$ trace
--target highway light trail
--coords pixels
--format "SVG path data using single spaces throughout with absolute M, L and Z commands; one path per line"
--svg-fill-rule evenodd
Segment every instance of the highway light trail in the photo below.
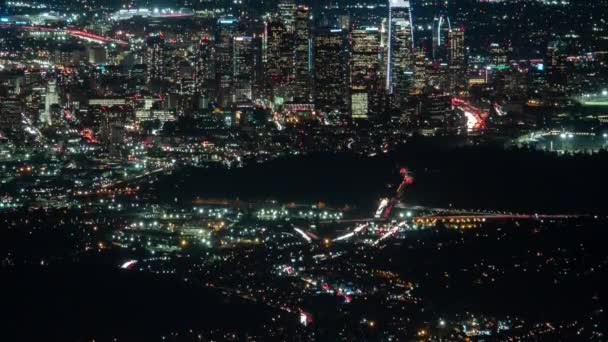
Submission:
M 347 239 L 353 236 L 357 233 L 368 227 L 368 224 L 366 223 L 355 228 L 353 231 L 346 234 L 338 237 L 333 240 L 334 241 L 338 241 Z
M 136 260 L 130 260 L 124 263 L 119 267 L 122 269 L 129 269 L 133 268 L 138 261 Z
M 354 232 L 349 232 L 351 233 L 348 233 L 339 237 L 336 238 L 332 241 L 338 241 L 350 238 L 350 237 L 354 236 Z
M 470 130 L 476 130 L 485 128 L 487 117 L 488 119 L 489 113 L 487 110 L 483 110 L 472 105 L 467 101 L 456 97 L 452 99 L 452 106 L 459 109 L 463 111 L 467 119 L 467 128 Z
M 377 240 L 375 241 L 373 245 L 376 245 L 383 240 L 391 236 L 395 233 L 402 227 L 408 224 L 406 224 L 405 220 L 394 227 L 389 230 L 388 232 L 383 235 Z
M 298 233 L 309 243 L 313 240 L 305 233 L 305 232 L 300 229 L 296 227 L 294 227 L 294 230 Z
M 113 42 L 122 45 L 128 45 L 128 43 L 123 41 L 114 39 L 107 37 L 95 34 L 80 30 L 70 29 L 66 29 L 65 31 L 69 34 L 76 37 L 89 40 L 100 43 L 104 43 Z
M 13 27 L 20 28 L 25 30 L 34 31 L 57 32 L 64 32 L 68 34 L 77 38 L 83 39 L 102 44 L 105 43 L 114 43 L 125 46 L 129 45 L 129 43 L 125 41 L 120 40 L 109 37 L 99 35 L 81 30 L 75 29 L 64 29 L 48 27 L 40 26 L 25 25 L 21 25 L 1 24 L 0 28 L 8 28 Z
M 383 198 L 385 199 L 382 199 L 378 208 L 375 213 L 375 217 L 378 218 L 380 218 L 384 210 L 388 205 L 389 204 L 389 200 L 387 198 Z

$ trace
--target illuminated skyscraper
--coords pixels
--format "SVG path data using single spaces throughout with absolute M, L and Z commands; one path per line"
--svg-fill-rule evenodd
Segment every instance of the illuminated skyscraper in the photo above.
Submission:
M 495 66 L 499 66 L 506 65 L 507 63 L 507 53 L 504 46 L 502 44 L 496 43 L 491 43 L 490 46 L 490 60 L 491 64 Z
M 294 65 L 295 53 L 293 39 L 293 34 L 288 31 L 284 23 L 277 19 L 272 19 L 267 22 L 266 29 L 267 35 L 266 39 L 267 43 L 267 58 L 265 71 L 266 75 L 266 82 L 268 86 L 272 91 L 273 98 L 280 104 L 282 101 L 289 100 L 293 97 L 293 91 L 292 87 L 294 78 Z
M 279 18 L 284 24 L 288 32 L 293 32 L 295 28 L 296 5 L 294 0 L 280 0 L 278 6 L 278 10 Z
M 195 72 L 194 76 L 195 80 L 195 93 L 198 97 L 197 106 L 200 108 L 207 108 L 211 96 L 215 77 L 213 69 L 214 55 L 214 49 L 212 40 L 208 37 L 203 37 L 199 42 L 196 49 L 195 60 Z
M 354 118 L 367 118 L 370 110 L 370 102 L 379 85 L 378 78 L 379 72 L 380 32 L 377 27 L 364 27 L 353 30 L 350 37 L 351 43 L 350 76 L 351 106 L 351 113 Z
M 295 72 L 294 98 L 301 101 L 308 102 L 310 99 L 310 17 L 310 11 L 308 7 L 303 5 L 297 7 L 295 19 L 294 44 L 295 44 L 294 68 Z
M 99 121 L 99 134 L 100 142 L 108 146 L 109 150 L 110 156 L 115 157 L 120 157 L 121 149 L 123 147 L 125 136 L 125 127 L 128 114 L 124 106 L 112 106 L 101 110 Z
M 59 104 L 59 95 L 57 91 L 57 84 L 55 80 L 50 80 L 47 85 L 45 99 L 45 107 L 43 112 L 40 118 L 40 124 L 50 125 L 52 124 L 51 113 L 51 107 L 56 104 Z
M 467 64 L 466 59 L 466 52 L 464 44 L 464 28 L 455 27 L 450 31 L 448 36 L 449 48 L 449 68 L 450 90 L 452 92 L 459 92 L 464 90 L 466 84 L 465 77 Z
M 408 0 L 389 0 L 389 13 L 386 25 L 387 39 L 386 56 L 386 89 L 389 94 L 394 94 L 397 98 L 401 98 L 405 97 L 409 90 L 408 82 L 413 66 L 412 56 L 413 42 L 413 35 L 410 4 Z
M 237 35 L 238 21 L 233 18 L 223 18 L 218 20 L 215 44 L 215 73 L 217 93 L 216 96 L 219 103 L 222 107 L 229 105 L 232 99 L 231 94 L 231 90 L 233 85 L 233 81 L 234 68 L 232 59 L 233 49 L 233 37 Z
M 564 47 L 562 42 L 558 41 L 553 41 L 548 44 L 547 49 L 544 67 L 546 71 L 546 78 L 548 83 L 554 87 L 559 88 L 566 85 L 568 76 L 567 69 L 567 56 L 564 52 Z
M 20 101 L 16 98 L 1 98 L 0 103 L 0 129 L 17 129 L 21 127 L 22 121 L 22 106 Z
M 432 26 L 432 56 L 434 60 L 447 61 L 448 57 L 448 51 L 449 47 L 448 38 L 449 33 L 452 29 L 451 21 L 448 15 L 448 7 L 447 0 L 437 0 L 435 3 L 435 13 Z
M 425 87 L 427 83 L 428 79 L 427 68 L 427 63 L 425 53 L 423 50 L 419 49 L 414 54 L 414 86 L 410 93 L 415 94 L 420 94 Z
M 252 89 L 254 80 L 256 60 L 255 57 L 255 48 L 253 44 L 253 38 L 248 36 L 238 36 L 233 38 L 233 78 L 232 103 L 252 99 Z
M 342 29 L 319 29 L 315 34 L 313 39 L 314 73 L 314 99 L 316 108 L 326 111 L 330 111 L 337 110 L 341 112 L 346 112 L 348 99 L 347 82 L 347 62 L 344 49 L 345 43 L 345 37 Z
M 147 72 L 148 80 L 160 80 L 164 79 L 165 75 L 165 43 L 163 37 L 159 35 L 148 37 L 146 44 L 146 60 Z

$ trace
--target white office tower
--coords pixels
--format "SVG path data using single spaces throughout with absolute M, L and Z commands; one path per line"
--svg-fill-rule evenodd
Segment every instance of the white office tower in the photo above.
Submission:
M 380 43 L 380 30 L 376 27 L 359 27 L 352 30 L 350 35 L 351 47 L 350 70 L 351 112 L 353 118 L 367 118 L 370 111 L 370 104 L 373 94 L 377 93 L 378 87 L 382 81 L 378 76 L 380 72 L 379 55 L 381 50 Z
M 281 0 L 278 4 L 279 19 L 283 22 L 288 32 L 293 32 L 295 28 L 295 18 L 297 6 L 294 0 Z
M 45 98 L 45 107 L 44 111 L 40 117 L 40 124 L 50 125 L 52 124 L 51 115 L 51 106 L 55 104 L 59 104 L 59 95 L 57 91 L 57 85 L 55 80 L 50 80 L 47 85 L 46 93 Z
M 388 35 L 387 43 L 386 74 L 386 90 L 391 94 L 395 93 L 400 97 L 408 93 L 408 87 L 406 73 L 411 72 L 413 64 L 412 54 L 413 44 L 413 34 L 410 3 L 408 0 L 389 0 L 388 27 L 386 31 Z

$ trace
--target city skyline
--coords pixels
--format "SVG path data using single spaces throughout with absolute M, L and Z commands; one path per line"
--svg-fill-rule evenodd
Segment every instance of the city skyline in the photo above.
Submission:
M 163 1 L 133 0 L 8 0 L 0 6 L 0 296 L 8 318 L 0 326 L 0 341 L 480 341 L 484 340 L 599 341 L 606 340 L 606 250 L 608 139 L 608 2 L 575 0 L 185 0 Z

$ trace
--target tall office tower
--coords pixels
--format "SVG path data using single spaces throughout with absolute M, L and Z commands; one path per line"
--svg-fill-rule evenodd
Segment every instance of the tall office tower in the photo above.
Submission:
M 409 91 L 409 85 L 412 73 L 413 65 L 412 57 L 413 43 L 413 35 L 410 4 L 408 0 L 389 0 L 389 12 L 386 31 L 387 35 L 386 62 L 386 89 L 389 94 L 393 94 L 399 101 L 405 100 Z
M 310 77 L 310 11 L 308 7 L 303 5 L 297 7 L 295 19 L 294 41 L 295 45 L 294 68 L 295 73 L 294 98 L 299 101 L 306 102 L 310 102 L 310 85 L 311 87 Z
M 293 38 L 293 34 L 288 31 L 285 25 L 282 21 L 276 19 L 272 19 L 267 22 L 267 45 L 266 78 L 266 83 L 271 91 L 275 104 L 281 104 L 286 100 L 291 100 L 293 96 L 294 66 L 295 52 Z
M 183 112 L 185 109 L 190 108 L 189 104 L 191 104 L 192 96 L 195 95 L 196 86 L 195 81 L 195 66 L 191 62 L 191 61 L 185 58 L 181 58 L 177 60 L 175 68 L 174 78 L 177 92 L 181 97 L 180 102 L 181 102 L 178 109 Z
M 465 46 L 464 45 L 464 27 L 454 28 L 450 31 L 448 36 L 449 48 L 449 59 L 448 63 L 449 67 L 449 74 L 450 92 L 455 93 L 461 92 L 465 89 L 466 83 L 465 76 L 467 67 Z
M 296 12 L 297 8 L 294 0 L 280 0 L 278 6 L 278 12 L 279 18 L 284 24 L 288 32 L 293 32 L 295 29 L 295 20 Z
M 506 50 L 501 44 L 495 43 L 491 43 L 490 48 L 490 61 L 492 65 L 497 66 L 502 65 L 506 65 L 507 63 L 507 54 Z
M 100 141 L 108 147 L 108 151 L 111 157 L 120 157 L 121 150 L 124 146 L 125 141 L 125 126 L 127 122 L 127 112 L 124 106 L 113 106 L 102 110 L 99 120 L 99 135 Z
M 51 109 L 52 105 L 59 104 L 59 95 L 57 91 L 57 85 L 55 80 L 50 80 L 47 85 L 45 99 L 45 107 L 43 112 L 40 118 L 40 124 L 50 125 L 52 124 L 51 113 Z
M 214 63 L 214 50 L 213 41 L 207 36 L 201 39 L 197 45 L 195 56 L 195 69 L 194 74 L 195 88 L 195 92 L 197 99 L 195 102 L 197 108 L 207 108 L 214 88 L 215 80 L 215 74 L 213 69 Z
M 232 103 L 231 91 L 233 84 L 233 62 L 232 58 L 233 54 L 233 37 L 237 35 L 238 25 L 238 21 L 233 18 L 220 18 L 217 23 L 215 45 L 215 68 L 216 90 L 216 99 L 220 106 L 225 107 Z
M 433 20 L 432 31 L 432 56 L 434 60 L 445 61 L 448 57 L 448 36 L 450 31 L 452 30 L 450 18 L 444 13 L 439 13 L 435 15 Z
M 345 38 L 342 30 L 325 28 L 327 29 L 319 29 L 315 34 L 313 39 L 314 83 L 314 97 L 315 107 L 324 111 L 330 111 L 337 110 L 343 113 L 347 111 L 348 106 L 347 75 L 347 69 L 348 61 L 344 52 Z
M 265 37 L 264 33 L 260 34 L 253 34 L 253 40 L 255 65 L 253 78 L 252 97 L 258 99 L 262 98 L 266 98 L 267 93 L 266 89 L 265 78 L 265 67 L 263 46 L 264 46 Z
M 227 13 L 241 20 L 245 20 L 251 13 L 251 0 L 228 0 L 228 7 L 231 9 L 225 13 Z
M 546 79 L 548 84 L 557 88 L 565 86 L 567 82 L 567 55 L 563 51 L 563 43 L 556 41 L 548 43 L 545 61 Z
M 372 98 L 378 90 L 379 59 L 380 47 L 380 30 L 376 27 L 363 27 L 352 30 L 350 39 L 351 44 L 350 77 L 351 107 L 351 114 L 353 118 L 368 118 Z
M 88 62 L 92 64 L 103 64 L 107 63 L 107 51 L 105 47 L 103 46 L 91 46 L 89 47 L 88 48 Z
M 414 53 L 414 85 L 411 91 L 412 94 L 421 94 L 424 88 L 426 87 L 428 79 L 427 68 L 427 63 L 425 53 L 421 48 Z
M 250 100 L 253 98 L 252 91 L 256 68 L 255 47 L 253 43 L 253 38 L 248 36 L 237 36 L 233 38 L 233 78 L 232 103 Z
M 0 97 L 0 129 L 19 129 L 22 124 L 22 117 L 23 107 L 21 102 L 18 98 L 14 97 Z
M 339 27 L 343 30 L 347 31 L 350 30 L 351 26 L 351 16 L 349 15 L 340 15 L 338 18 Z
M 165 48 L 164 39 L 160 36 L 152 36 L 147 39 L 146 44 L 146 52 L 145 54 L 148 80 L 159 80 L 164 79 L 165 75 Z
M 451 112 L 451 98 L 449 95 L 437 90 L 433 89 L 432 90 L 424 93 L 421 100 L 419 114 L 421 114 L 423 118 L 422 122 L 422 126 L 426 128 L 441 128 L 448 129 L 450 124 L 449 119 Z

